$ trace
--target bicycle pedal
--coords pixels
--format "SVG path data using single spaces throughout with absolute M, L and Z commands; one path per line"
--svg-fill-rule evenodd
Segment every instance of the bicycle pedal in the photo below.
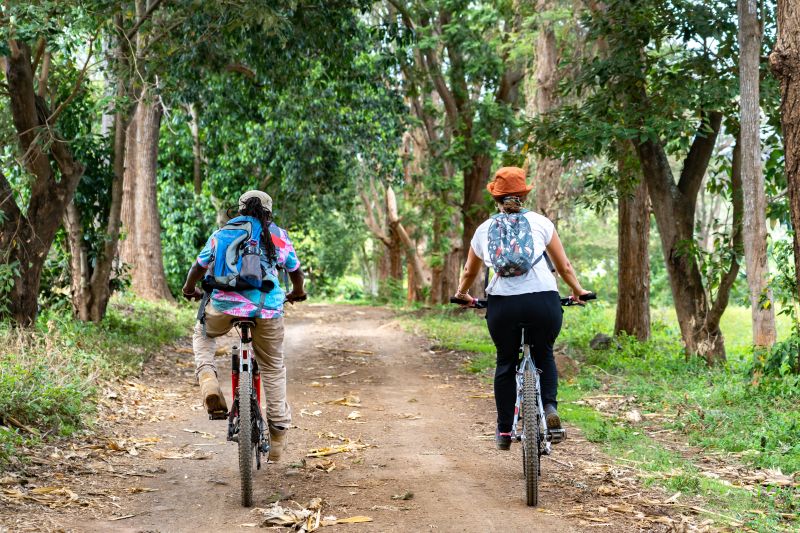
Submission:
M 566 430 L 562 429 L 557 429 L 555 430 L 549 430 L 551 438 L 551 442 L 555 444 L 555 443 L 559 443 L 564 441 L 567 437 Z
M 219 411 L 214 411 L 216 412 L 209 413 L 209 420 L 224 420 L 228 418 L 228 414 L 227 412 Z

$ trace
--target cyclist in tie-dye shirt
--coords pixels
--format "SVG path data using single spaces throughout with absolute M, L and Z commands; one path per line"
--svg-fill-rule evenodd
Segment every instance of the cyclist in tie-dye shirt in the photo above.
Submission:
M 262 231 L 262 268 L 273 287 L 269 292 L 253 289 L 241 291 L 212 291 L 202 320 L 194 326 L 193 344 L 197 374 L 205 407 L 210 414 L 227 413 L 227 405 L 219 385 L 214 357 L 216 349 L 215 338 L 229 332 L 234 317 L 254 318 L 253 344 L 255 356 L 260 368 L 266 396 L 267 417 L 271 440 L 269 460 L 278 461 L 285 446 L 286 433 L 291 421 L 291 411 L 286 399 L 286 371 L 283 354 L 283 339 L 284 335 L 283 308 L 285 301 L 291 302 L 305 300 L 304 277 L 297 255 L 286 231 L 272 222 L 272 198 L 262 191 L 248 191 L 239 198 L 239 214 L 268 229 Z M 187 299 L 201 299 L 204 293 L 195 286 L 206 274 L 217 253 L 215 235 L 212 234 L 190 270 L 182 292 Z M 292 284 L 292 290 L 288 294 L 280 287 L 278 268 L 287 271 Z

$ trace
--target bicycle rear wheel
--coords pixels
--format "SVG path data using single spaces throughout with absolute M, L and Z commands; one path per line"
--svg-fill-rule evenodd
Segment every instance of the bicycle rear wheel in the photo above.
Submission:
M 523 437 L 522 443 L 523 457 L 523 468 L 525 476 L 526 490 L 526 502 L 528 506 L 538 506 L 539 452 L 539 431 L 535 378 L 532 369 L 525 369 L 524 374 L 524 379 L 522 405 Z
M 252 374 L 248 371 L 239 373 L 238 392 L 239 426 L 238 441 L 239 463 L 241 482 L 241 498 L 242 506 L 247 507 L 252 506 L 252 497 L 253 491 L 252 484 L 254 449 L 252 436 L 253 422 L 253 417 L 251 397 L 252 393 Z

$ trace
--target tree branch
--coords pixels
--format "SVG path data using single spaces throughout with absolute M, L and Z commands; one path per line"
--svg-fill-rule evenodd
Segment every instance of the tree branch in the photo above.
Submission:
M 98 36 L 97 32 L 90 40 L 88 44 L 89 51 L 82 69 L 79 74 L 71 93 L 56 109 L 46 120 L 46 124 L 53 124 L 66 107 L 73 101 L 81 87 L 86 75 L 88 67 L 94 51 L 93 46 L 94 42 Z
M 410 12 L 406 6 L 397 0 L 388 0 L 391 5 L 397 10 L 403 20 L 404 24 L 410 30 L 415 30 L 415 26 Z
M 687 202 L 694 204 L 710 161 L 721 126 L 722 112 L 714 111 L 707 115 L 704 111 L 701 116 L 701 122 L 689 152 L 685 160 L 678 184 L 678 188 L 685 197 Z
M 734 148 L 731 175 L 732 205 L 732 226 L 731 230 L 732 250 L 731 268 L 722 276 L 716 296 L 709 314 L 708 322 L 718 325 L 722 315 L 728 304 L 731 289 L 737 278 L 740 267 L 739 260 L 743 247 L 743 218 L 744 210 L 740 138 L 738 134 Z
M 145 12 L 134 25 L 125 35 L 128 40 L 130 40 L 136 35 L 143 23 L 147 21 L 152 15 L 155 10 L 159 7 L 163 0 L 154 0 L 154 2 L 149 6 Z

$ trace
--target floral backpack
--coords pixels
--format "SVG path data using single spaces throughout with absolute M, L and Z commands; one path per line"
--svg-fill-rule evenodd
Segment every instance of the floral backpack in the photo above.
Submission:
M 528 211 L 524 209 L 518 213 L 501 213 L 494 215 L 488 229 L 488 249 L 491 263 L 496 274 L 502 277 L 509 277 L 522 276 L 531 270 L 544 256 L 544 252 L 534 260 L 534 245 L 531 227 L 525 215 Z

